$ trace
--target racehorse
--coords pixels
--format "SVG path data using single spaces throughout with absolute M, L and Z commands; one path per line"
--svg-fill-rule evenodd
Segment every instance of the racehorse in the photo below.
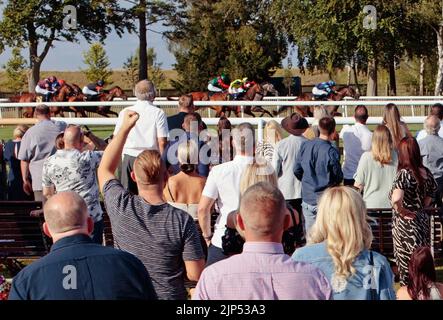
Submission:
M 102 92 L 104 93 L 101 93 L 96 97 L 97 101 L 113 101 L 114 98 L 123 98 L 121 99 L 126 100 L 128 99 L 124 92 L 120 87 L 116 86 L 108 90 Z M 96 113 L 105 117 L 109 117 L 110 114 L 114 115 L 118 117 L 118 113 L 115 112 L 111 110 L 111 106 L 98 106 L 96 107 L 92 107 L 90 108 L 90 112 L 92 112 Z
M 262 101 L 266 93 L 263 86 L 257 83 L 250 87 L 244 95 L 241 100 L 250 101 Z M 267 114 L 271 117 L 273 117 L 271 113 L 260 106 L 243 106 L 243 112 L 248 115 L 255 117 L 255 114 L 252 112 L 261 112 L 260 118 L 265 114 Z M 228 116 L 229 117 L 232 110 L 238 118 L 240 117 L 242 109 L 241 106 L 232 106 L 226 108 Z M 268 91 L 270 88 L 268 85 Z M 272 84 L 268 84 L 271 85 L 273 89 Z
M 351 97 L 358 100 L 359 95 L 353 87 L 349 86 L 345 86 L 337 90 L 337 93 L 331 94 L 325 101 L 338 101 L 343 100 L 344 97 Z M 274 117 L 280 114 L 289 108 L 294 108 L 294 111 L 304 117 L 313 117 L 314 106 L 297 106 L 293 107 L 287 106 L 279 107 L 277 111 L 273 111 Z M 312 93 L 303 93 L 294 100 L 297 101 L 316 101 Z M 329 114 L 333 116 L 341 116 L 341 114 L 337 112 L 339 106 L 327 106 L 326 108 Z

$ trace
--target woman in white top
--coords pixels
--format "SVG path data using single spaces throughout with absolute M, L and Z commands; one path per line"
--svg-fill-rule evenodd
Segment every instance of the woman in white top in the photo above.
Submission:
M 198 153 L 198 148 L 195 142 L 190 140 L 185 143 L 180 143 L 177 154 L 181 172 L 169 178 L 164 190 L 164 195 L 169 204 L 185 211 L 188 213 L 197 221 L 197 213 L 198 205 L 205 183 L 206 179 L 197 173 Z
M 354 186 L 363 192 L 363 197 L 367 208 L 391 208 L 391 204 L 388 196 L 392 183 L 396 177 L 398 159 L 397 154 L 393 149 L 393 143 L 389 129 L 383 125 L 379 125 L 375 130 L 372 137 L 372 142 L 371 151 L 365 152 L 361 157 L 356 172 L 354 176 L 355 182 Z
M 443 283 L 436 282 L 436 272 L 433 257 L 429 247 L 417 247 L 411 257 L 409 264 L 409 281 L 408 285 L 400 288 L 397 293 L 397 300 L 442 300 L 443 294 Z

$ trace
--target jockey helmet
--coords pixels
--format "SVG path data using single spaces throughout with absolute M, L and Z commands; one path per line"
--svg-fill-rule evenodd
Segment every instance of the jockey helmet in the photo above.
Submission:
M 332 87 L 337 85 L 336 84 L 333 80 L 329 80 L 331 81 L 328 81 L 328 85 Z
M 103 87 L 104 85 L 104 81 L 102 80 L 98 80 L 96 84 L 97 84 L 97 86 Z
M 59 85 L 61 86 L 65 85 L 65 81 L 63 80 L 58 80 Z

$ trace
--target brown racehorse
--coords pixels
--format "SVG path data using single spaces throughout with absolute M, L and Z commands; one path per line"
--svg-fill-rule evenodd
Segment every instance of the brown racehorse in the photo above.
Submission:
M 114 98 L 122 98 L 123 100 L 127 100 L 127 96 L 121 88 L 117 86 L 115 86 L 109 90 L 105 91 L 97 96 L 97 101 L 113 101 Z M 96 107 L 90 107 L 89 111 L 92 112 L 96 113 L 105 117 L 109 117 L 110 114 L 114 115 L 118 117 L 118 113 L 115 112 L 111 110 L 111 106 L 100 106 Z
M 68 97 L 72 94 L 72 88 L 65 84 L 58 90 L 56 95 L 52 96 L 51 102 L 61 102 L 68 101 Z M 34 93 L 25 93 L 20 96 L 12 97 L 10 99 L 11 102 L 27 103 L 36 102 L 38 95 Z M 32 118 L 34 114 L 34 107 L 24 107 L 22 115 L 26 118 Z M 62 107 L 50 107 L 51 116 L 55 116 L 57 115 L 64 116 Z
M 250 101 L 262 101 L 266 93 L 262 85 L 257 83 L 247 90 L 247 91 L 241 100 Z M 273 117 L 271 113 L 260 106 L 243 106 L 243 112 L 248 115 L 255 117 L 255 114 L 252 112 L 261 112 L 260 118 L 265 114 L 267 114 L 271 117 Z M 242 106 L 234 106 L 232 107 L 227 107 L 228 118 L 230 116 L 230 112 L 233 111 L 237 117 L 241 116 Z
M 359 96 L 353 87 L 348 86 L 338 89 L 336 94 L 332 94 L 328 97 L 327 101 L 338 101 L 343 100 L 344 97 L 351 97 L 357 99 Z M 313 117 L 313 113 L 314 107 L 312 106 L 294 106 L 294 111 L 298 113 L 304 117 Z M 312 93 L 304 93 L 298 97 L 294 101 L 315 101 Z M 327 106 L 326 108 L 329 114 L 336 116 L 341 116 L 341 114 L 337 112 L 339 106 Z M 273 112 L 275 116 L 280 114 L 289 108 L 292 108 L 289 106 L 283 106 L 278 108 L 278 110 Z

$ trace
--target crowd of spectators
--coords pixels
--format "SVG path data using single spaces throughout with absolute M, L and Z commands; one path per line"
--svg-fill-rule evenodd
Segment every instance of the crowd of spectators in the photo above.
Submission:
M 13 139 L 2 146 L 3 156 L 9 168 L 7 180 L 8 200 L 33 199 L 44 203 L 44 233 L 53 239 L 52 252 L 22 270 L 13 280 L 10 299 L 191 299 L 201 300 L 296 299 L 339 300 L 442 299 L 443 285 L 437 282 L 433 258 L 430 249 L 430 219 L 426 209 L 441 206 L 443 192 L 443 137 L 439 136 L 443 119 L 443 105 L 434 104 L 421 132 L 414 138 L 394 104 L 385 106 L 383 122 L 372 131 L 367 125 L 368 109 L 362 105 L 355 108 L 355 125 L 345 126 L 338 134 L 335 119 L 317 110 L 314 127 L 298 114 L 267 123 L 263 141 L 257 141 L 253 126 L 246 122 L 233 127 L 227 118 L 221 118 L 216 129 L 207 128 L 195 110 L 191 95 L 180 96 L 178 114 L 168 118 L 162 110 L 154 105 L 155 89 L 151 81 L 143 80 L 135 86 L 136 103 L 119 114 L 112 141 L 108 144 L 77 126 L 67 126 L 64 122 L 50 120 L 47 106 L 36 107 L 37 124 L 30 128 L 19 126 L 14 130 Z M 396 294 L 394 272 L 387 258 L 371 249 L 373 238 L 368 209 L 392 209 L 392 232 L 394 247 L 394 258 L 401 288 Z M 114 248 L 103 246 L 103 211 L 100 198 L 111 223 Z M 78 290 L 66 290 L 66 265 L 75 269 Z M 342 163 L 337 138 L 342 138 L 344 159 Z

